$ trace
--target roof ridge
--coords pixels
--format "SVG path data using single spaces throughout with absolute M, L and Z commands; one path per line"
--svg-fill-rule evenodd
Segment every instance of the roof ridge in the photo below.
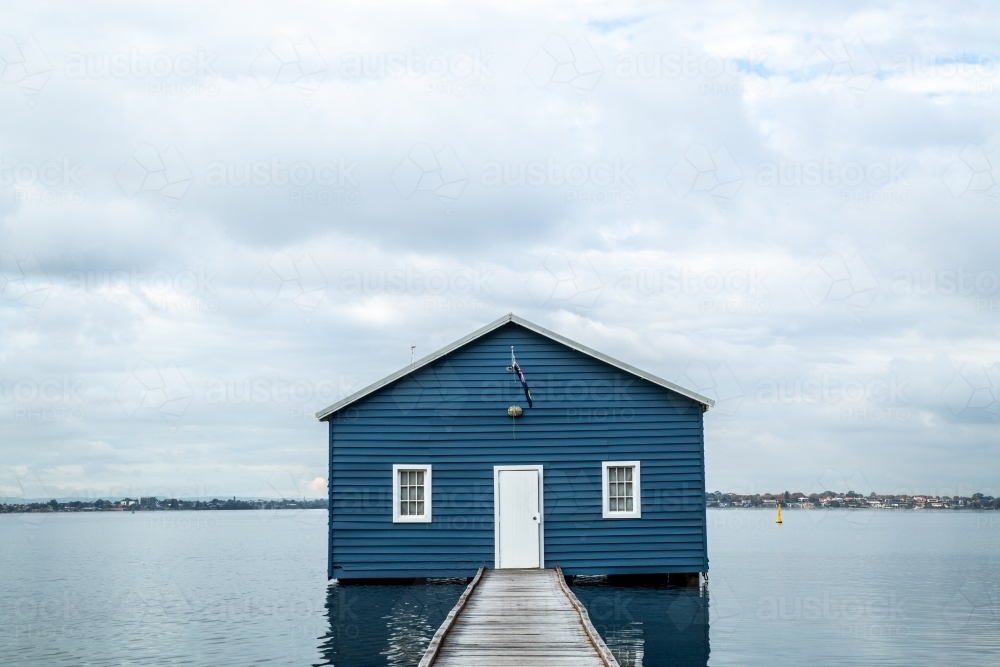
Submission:
M 508 323 L 516 324 L 584 354 L 701 403 L 706 409 L 714 405 L 715 401 L 690 390 L 590 348 L 533 323 L 511 312 L 419 360 L 412 363 L 352 394 L 316 413 L 316 418 L 324 422 L 335 413 L 355 402 L 468 344 Z

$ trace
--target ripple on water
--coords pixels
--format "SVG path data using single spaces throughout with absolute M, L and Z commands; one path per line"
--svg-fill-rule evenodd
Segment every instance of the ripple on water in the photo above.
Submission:
M 57 667 L 143 665 L 334 665 L 344 667 L 415 665 L 434 633 L 465 588 L 465 580 L 439 580 L 396 586 L 330 586 L 325 578 L 326 514 L 322 509 L 271 513 L 241 512 L 190 512 L 0 515 L 0 656 L 4 665 Z M 706 589 L 680 589 L 653 583 L 579 576 L 572 587 L 623 667 L 807 664 L 824 665 L 995 666 L 1000 652 L 1000 523 L 993 513 L 835 512 L 788 511 L 779 528 L 768 511 L 709 510 L 710 583 Z

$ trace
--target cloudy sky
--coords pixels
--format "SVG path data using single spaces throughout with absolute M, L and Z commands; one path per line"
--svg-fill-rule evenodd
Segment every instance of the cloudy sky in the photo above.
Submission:
M 790 7 L 756 3 L 640 3 L 292 3 L 248 9 L 244 3 L 56 4 L 38 2 L 3 8 L 0 34 L 0 497 L 324 495 L 325 429 L 313 412 L 408 363 L 412 344 L 420 357 L 510 311 L 719 401 L 706 417 L 708 488 L 746 492 L 836 490 L 954 493 L 1000 492 L 1000 327 L 1000 48 L 990 5 L 815 3 Z

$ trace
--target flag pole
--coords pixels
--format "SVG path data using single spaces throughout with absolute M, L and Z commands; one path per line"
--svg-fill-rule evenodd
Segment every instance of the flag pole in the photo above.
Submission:
M 516 419 L 512 413 L 511 417 L 512 421 L 512 439 L 516 440 Z M 511 366 L 512 371 L 516 362 L 514 354 L 514 346 L 511 346 L 511 357 L 512 361 Z

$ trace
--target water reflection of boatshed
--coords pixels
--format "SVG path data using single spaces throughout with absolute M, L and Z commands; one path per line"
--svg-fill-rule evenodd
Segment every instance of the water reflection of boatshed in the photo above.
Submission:
M 317 417 L 329 425 L 329 487 L 330 491 L 328 576 L 342 580 L 474 576 L 479 566 L 502 568 L 562 567 L 565 574 L 690 574 L 707 572 L 703 413 L 713 404 L 712 400 L 586 347 L 518 317 L 508 315 L 319 412 Z

